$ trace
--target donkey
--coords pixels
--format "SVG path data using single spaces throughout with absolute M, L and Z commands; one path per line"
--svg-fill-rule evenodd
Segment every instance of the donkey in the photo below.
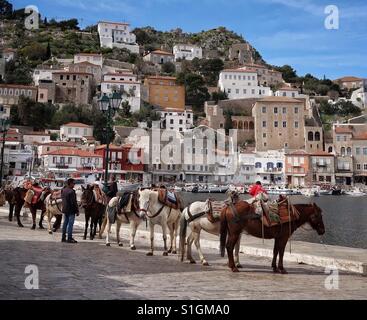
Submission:
M 88 184 L 87 188 L 82 187 L 83 191 L 81 199 L 81 205 L 84 209 L 85 213 L 85 228 L 84 235 L 83 239 L 86 240 L 88 231 L 89 221 L 91 219 L 90 230 L 90 240 L 94 240 L 97 232 L 97 224 L 99 225 L 99 229 L 101 229 L 104 214 L 106 209 L 106 205 L 104 203 L 100 203 L 96 201 L 93 190 L 93 186 L 89 185 Z
M 123 244 L 120 238 L 120 230 L 122 224 L 130 224 L 130 246 L 131 250 L 136 250 L 135 241 L 135 237 L 138 227 L 142 223 L 143 219 L 139 216 L 138 193 L 134 192 L 131 199 L 129 199 L 125 206 L 129 205 L 128 201 L 131 201 L 131 208 L 123 207 L 126 204 L 122 205 L 120 204 L 121 198 L 118 197 L 112 198 L 108 205 L 106 214 L 99 235 L 99 237 L 101 240 L 106 227 L 107 226 L 106 246 L 111 246 L 110 241 L 110 236 L 109 236 L 111 229 L 115 219 L 116 221 L 116 237 L 118 245 L 122 248 Z M 130 194 L 126 195 L 130 198 Z
M 200 240 L 201 231 L 203 230 L 213 235 L 220 236 L 220 221 L 213 221 L 212 216 L 212 204 L 210 199 L 205 202 L 194 202 L 182 212 L 180 223 L 180 232 L 179 251 L 181 255 L 180 259 L 183 263 L 185 252 L 185 244 L 187 241 L 187 259 L 192 264 L 196 263 L 192 256 L 192 244 L 194 242 L 199 254 L 200 260 L 203 266 L 209 266 L 209 264 L 205 258 L 201 249 Z M 240 237 L 236 244 L 235 251 L 235 263 L 238 269 L 242 267 L 239 261 L 240 242 L 241 238 Z M 187 226 L 189 226 L 191 231 L 186 242 Z
M 140 211 L 139 215 L 143 218 L 147 217 L 149 222 L 150 233 L 151 249 L 147 254 L 147 256 L 153 256 L 154 252 L 154 228 L 157 224 L 162 227 L 164 246 L 164 250 L 163 255 L 168 257 L 168 253 L 177 254 L 176 245 L 176 241 L 181 213 L 180 209 L 173 209 L 159 201 L 159 190 L 152 190 L 146 189 L 139 191 L 139 205 Z M 167 245 L 167 235 L 168 231 L 170 234 L 170 241 L 171 243 L 169 251 Z
M 283 265 L 283 257 L 287 243 L 291 235 L 300 227 L 307 223 L 320 235 L 325 234 L 325 229 L 322 216 L 322 211 L 315 203 L 311 204 L 296 204 L 290 207 L 293 213 L 297 213 L 298 218 L 290 221 L 283 225 L 279 224 L 268 227 L 264 227 L 262 220 L 258 218 L 252 218 L 255 211 L 254 206 L 244 201 L 241 201 L 233 206 L 223 209 L 221 216 L 221 235 L 220 239 L 222 256 L 224 256 L 225 246 L 227 250 L 229 262 L 228 266 L 234 272 L 240 272 L 235 265 L 233 257 L 233 250 L 242 232 L 245 231 L 250 235 L 260 238 L 264 236 L 265 239 L 275 239 L 274 245 L 272 265 L 274 273 L 279 273 L 286 274 L 287 272 Z M 277 259 L 279 253 L 279 262 L 277 267 Z

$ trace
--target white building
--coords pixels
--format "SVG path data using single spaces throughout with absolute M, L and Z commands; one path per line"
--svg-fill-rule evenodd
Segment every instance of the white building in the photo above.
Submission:
M 164 129 L 168 129 L 183 132 L 194 127 L 193 114 L 192 110 L 188 109 L 187 109 L 183 111 L 180 109 L 166 109 L 163 111 L 158 111 L 158 112 L 161 116 L 161 128 Z
M 270 87 L 259 86 L 258 81 L 258 75 L 256 71 L 237 69 L 226 69 L 221 72 L 219 79 L 218 86 L 222 91 L 227 93 L 229 99 L 261 98 L 262 97 L 271 96 L 272 94 Z
M 252 184 L 256 182 L 255 179 L 256 176 L 255 171 L 255 153 L 251 152 L 247 152 L 249 153 L 241 153 L 239 154 L 238 173 L 234 178 L 234 183 L 242 183 L 248 185 Z
M 202 59 L 203 55 L 203 53 L 202 48 L 197 46 L 184 44 L 178 44 L 173 47 L 173 53 L 176 61 L 180 59 L 183 60 L 192 60 L 195 58 Z
M 72 122 L 62 125 L 60 128 L 60 139 L 63 141 L 79 142 L 83 141 L 83 138 L 89 138 L 93 136 L 93 126 L 88 125 L 81 123 L 76 123 Z
M 255 153 L 255 181 L 260 181 L 263 185 L 278 184 L 284 184 L 285 178 L 285 157 L 284 153 L 279 152 L 275 151 L 267 151 L 269 152 Z
M 106 22 L 103 21 L 98 23 L 98 31 L 100 38 L 100 43 L 101 47 L 112 48 L 118 48 L 122 49 L 124 48 L 130 50 L 131 52 L 139 54 L 139 45 L 136 44 L 136 36 L 131 32 L 130 28 L 130 24 L 126 23 L 122 23 Z
M 43 167 L 45 171 L 50 171 L 50 172 L 66 174 L 75 173 L 99 173 L 103 171 L 103 157 L 94 153 L 89 151 L 74 148 L 70 149 L 63 149 L 50 152 L 43 155 L 42 156 Z
M 363 86 L 360 88 L 354 91 L 353 92 L 350 101 L 355 105 L 362 109 L 366 109 L 367 107 L 367 79 L 363 79 Z
M 92 64 L 100 66 L 102 69 L 103 63 L 103 58 L 102 54 L 86 53 L 81 53 L 74 55 L 74 64 L 85 62 L 88 62 Z
M 143 60 L 149 62 L 156 64 L 163 64 L 169 62 L 173 63 L 174 61 L 174 56 L 172 53 L 160 50 L 156 50 L 151 52 L 150 52 L 143 57 Z
M 104 79 L 101 85 L 101 93 L 109 95 L 115 91 L 123 93 L 123 101 L 128 101 L 131 108 L 130 112 L 137 112 L 140 110 L 141 102 L 141 83 L 137 80 L 137 76 L 132 73 L 111 73 L 104 75 Z
M 51 67 L 47 67 L 43 66 L 44 67 L 37 68 L 34 70 L 33 75 L 33 82 L 35 86 L 39 86 L 40 80 L 43 80 L 52 81 L 52 76 L 54 72 L 61 72 L 66 70 L 60 69 L 53 69 L 51 65 Z
M 289 87 L 282 87 L 277 91 L 275 92 L 275 96 L 283 97 L 294 98 L 299 98 L 300 96 L 298 89 Z
M 32 133 L 27 133 L 23 134 L 23 141 L 25 145 L 29 145 L 46 143 L 51 141 L 50 136 L 50 134 L 43 132 L 30 132 Z

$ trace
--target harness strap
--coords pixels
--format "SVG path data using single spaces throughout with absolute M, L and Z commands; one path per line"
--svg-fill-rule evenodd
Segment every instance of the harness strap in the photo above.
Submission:
M 149 216 L 147 212 L 147 216 L 151 219 L 156 217 L 162 212 L 165 207 L 164 203 L 160 209 L 159 209 L 157 213 L 152 216 Z

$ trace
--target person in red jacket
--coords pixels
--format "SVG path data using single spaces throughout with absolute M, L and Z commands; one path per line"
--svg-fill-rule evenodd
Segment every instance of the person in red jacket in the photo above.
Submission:
M 262 185 L 260 181 L 257 181 L 256 184 L 255 184 L 250 188 L 249 193 L 252 197 L 256 197 L 259 193 L 263 193 L 267 194 L 266 190 L 262 187 Z

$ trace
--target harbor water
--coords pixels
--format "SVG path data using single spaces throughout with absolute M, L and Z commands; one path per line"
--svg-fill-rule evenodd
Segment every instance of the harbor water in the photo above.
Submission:
M 312 230 L 305 230 L 311 228 L 308 226 L 304 229 L 300 229 L 296 231 L 292 238 L 294 240 L 316 243 L 323 243 L 327 245 L 333 245 L 367 249 L 367 196 L 361 197 L 339 196 L 324 196 L 318 197 L 290 196 L 292 203 L 311 203 L 315 202 L 323 211 L 323 217 L 326 229 L 326 233 L 322 237 L 318 236 L 316 232 Z M 204 201 L 208 198 L 218 201 L 223 201 L 228 197 L 224 194 L 202 194 L 183 192 L 181 193 L 186 205 L 196 201 Z M 243 195 L 242 199 L 248 199 L 249 195 Z

